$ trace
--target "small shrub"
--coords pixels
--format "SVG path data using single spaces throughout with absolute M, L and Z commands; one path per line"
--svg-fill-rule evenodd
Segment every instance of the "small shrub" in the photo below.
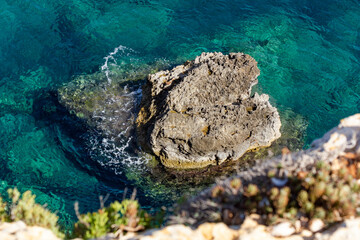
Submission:
M 7 217 L 6 208 L 6 203 L 4 203 L 2 198 L 0 196 L 0 222 L 2 222 L 6 221 Z
M 153 228 L 160 227 L 163 222 L 165 211 L 163 210 L 154 216 L 141 209 L 139 204 L 135 199 L 135 193 L 131 199 L 126 199 L 121 202 L 116 201 L 105 207 L 101 204 L 102 208 L 96 212 L 88 213 L 80 215 L 78 209 L 78 204 L 75 205 L 75 210 L 79 221 L 75 225 L 70 237 L 76 238 L 80 237 L 86 239 L 103 236 L 109 233 L 114 233 L 119 236 L 125 232 L 135 232 L 143 230 L 147 228 Z M 0 196 L 0 222 L 12 222 L 21 220 L 30 226 L 40 226 L 51 230 L 60 238 L 65 238 L 65 236 L 60 230 L 58 223 L 58 216 L 35 202 L 35 196 L 29 190 L 21 194 L 16 188 L 7 190 L 10 202 L 4 202 Z
M 247 213 L 255 212 L 264 216 L 269 224 L 274 224 L 284 219 L 293 221 L 300 217 L 307 219 L 308 223 L 312 219 L 320 219 L 328 224 L 339 221 L 352 216 L 358 216 L 360 212 L 357 212 L 360 206 L 360 185 L 358 180 L 360 171 L 360 158 L 352 159 L 340 158 L 331 164 L 323 162 L 319 162 L 310 170 L 306 172 L 297 172 L 296 174 L 287 176 L 288 180 L 284 186 L 275 186 L 271 183 L 279 182 L 279 180 L 272 181 L 271 179 L 276 177 L 276 174 L 268 174 L 267 179 L 267 186 L 272 186 L 270 189 L 266 187 L 260 188 L 253 184 L 249 184 L 244 188 L 243 193 L 244 201 L 234 204 L 238 206 L 238 210 Z
M 8 195 L 12 203 L 3 202 L 2 198 L 0 198 L 0 221 L 4 222 L 23 221 L 30 226 L 38 226 L 42 227 L 47 228 L 53 231 L 58 237 L 63 238 L 64 234 L 60 231 L 58 223 L 58 216 L 47 209 L 43 206 L 40 205 L 35 202 L 35 196 L 29 191 L 24 192 L 21 196 L 20 192 L 16 188 L 12 189 L 8 189 Z
M 85 239 L 93 238 L 102 236 L 108 233 L 115 233 L 116 236 L 124 233 L 122 232 L 135 232 L 143 230 L 147 228 L 159 227 L 162 223 L 164 215 L 161 213 L 155 216 L 151 216 L 145 211 L 141 209 L 139 203 L 135 200 L 127 199 L 120 202 L 116 201 L 110 204 L 110 206 L 100 209 L 96 212 L 88 213 L 80 215 L 78 212 L 78 207 L 76 203 L 75 208 L 79 221 L 74 226 L 73 237 L 81 237 Z
M 278 223 L 285 220 L 293 223 L 297 220 L 301 221 L 304 226 L 314 219 L 321 219 L 328 226 L 335 222 L 342 221 L 346 218 L 360 216 L 360 155 L 347 153 L 330 162 L 320 161 L 313 165 L 303 169 L 286 169 L 280 164 L 266 172 L 263 176 L 251 181 L 237 177 L 214 186 L 208 192 L 189 204 L 188 202 L 178 210 L 177 217 L 173 217 L 171 223 L 184 223 L 195 225 L 208 221 L 221 221 L 229 225 L 241 223 L 247 214 L 257 213 L 270 225 Z M 220 216 L 211 220 L 209 216 Z

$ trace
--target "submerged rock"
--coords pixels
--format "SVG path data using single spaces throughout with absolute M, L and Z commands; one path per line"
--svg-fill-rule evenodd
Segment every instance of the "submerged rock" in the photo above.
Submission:
M 66 85 L 59 89 L 59 100 L 69 111 L 77 116 L 77 117 L 86 121 L 89 126 L 94 127 L 104 134 L 109 134 L 113 136 L 117 136 L 120 134 L 128 135 L 134 119 L 136 102 L 136 86 L 130 89 L 121 85 L 124 82 L 118 81 L 114 81 L 109 84 L 105 74 L 101 72 L 88 75 L 80 75 Z
M 58 94 L 59 102 L 69 110 L 70 112 L 86 122 L 89 126 L 97 129 L 103 135 L 117 138 L 121 136 L 129 137 L 130 133 L 133 128 L 137 110 L 138 102 L 141 96 L 141 85 L 143 80 L 145 80 L 148 74 L 155 72 L 168 66 L 167 61 L 158 61 L 151 63 L 138 62 L 136 65 L 131 62 L 136 60 L 129 59 L 118 59 L 118 61 L 123 63 L 119 65 L 112 64 L 104 65 L 104 71 L 96 72 L 91 74 L 74 76 L 70 82 L 58 89 Z M 109 56 L 114 59 L 114 56 Z
M 119 179 L 124 178 L 128 181 L 132 181 L 137 188 L 153 199 L 162 199 L 165 203 L 174 202 L 182 195 L 201 190 L 213 183 L 217 177 L 226 177 L 231 175 L 246 164 L 254 164 L 256 159 L 261 159 L 279 154 L 284 146 L 288 146 L 290 150 L 295 151 L 302 148 L 304 141 L 304 135 L 307 125 L 306 119 L 289 109 L 280 108 L 281 126 L 281 137 L 271 144 L 271 148 L 263 148 L 253 152 L 251 151 L 243 155 L 239 161 L 229 161 L 220 165 L 210 165 L 204 168 L 182 170 L 164 167 L 149 154 L 144 154 L 135 143 L 134 122 L 141 98 L 140 85 L 149 73 L 155 73 L 162 69 L 169 69 L 169 62 L 157 62 L 153 64 L 132 65 L 119 66 L 116 71 L 109 69 L 110 83 L 105 72 L 99 72 L 87 75 L 76 76 L 68 83 L 59 89 L 58 94 L 60 102 L 72 113 L 86 122 L 91 132 L 90 137 L 86 136 L 86 142 L 91 160 L 99 162 L 103 168 L 117 175 Z M 173 191 L 174 187 L 178 191 Z
M 220 53 L 204 53 L 193 61 L 189 61 L 168 71 L 161 71 L 155 74 L 149 75 L 147 83 L 143 89 L 143 97 L 140 111 L 137 118 L 137 126 L 138 140 L 143 148 L 159 157 L 163 165 L 173 168 L 196 168 L 223 163 L 227 160 L 237 160 L 247 151 L 261 147 L 269 146 L 275 140 L 281 136 L 280 131 L 281 123 L 277 109 L 270 104 L 268 95 L 264 94 L 260 95 L 256 93 L 251 97 L 251 89 L 257 82 L 257 78 L 260 73 L 255 60 L 248 55 L 241 53 L 231 53 L 227 56 Z

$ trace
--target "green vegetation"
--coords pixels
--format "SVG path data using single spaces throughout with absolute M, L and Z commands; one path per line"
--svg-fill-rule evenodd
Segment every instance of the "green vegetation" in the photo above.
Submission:
M 113 233 L 117 236 L 121 236 L 125 232 L 136 232 L 150 228 L 160 227 L 163 221 L 163 212 L 154 217 L 149 215 L 148 213 L 141 209 L 139 203 L 133 199 L 124 199 L 121 203 L 117 201 L 111 203 L 109 207 L 102 208 L 96 212 L 79 215 L 77 204 L 75 207 L 79 220 L 74 226 L 74 231 L 73 233 L 74 237 L 81 237 L 86 239 L 103 236 L 108 233 Z
M 43 206 L 35 203 L 35 195 L 31 194 L 31 192 L 27 191 L 22 194 L 16 189 L 8 189 L 8 195 L 11 200 L 11 203 L 3 202 L 3 200 L 0 196 L 0 222 L 9 222 L 23 220 L 27 225 L 34 226 L 38 226 L 50 229 L 60 238 L 64 237 L 64 234 L 60 230 L 58 223 L 58 217 L 56 214 L 52 213 Z
M 224 185 L 217 185 L 213 187 L 210 196 L 211 200 L 226 210 L 221 210 L 216 214 L 221 216 L 220 220 L 232 225 L 237 220 L 233 217 L 239 216 L 243 213 L 248 214 L 255 213 L 260 214 L 269 225 L 276 224 L 286 219 L 291 222 L 301 219 L 302 222 L 308 223 L 313 219 L 321 219 L 324 223 L 328 225 L 335 222 L 341 221 L 347 218 L 360 215 L 360 156 L 353 154 L 347 154 L 332 161 L 331 163 L 321 162 L 316 163 L 313 167 L 304 171 L 297 170 L 285 174 L 286 170 L 279 165 L 276 169 L 270 170 L 264 180 L 257 183 L 251 183 L 243 185 L 240 178 L 234 178 L 229 182 Z
M 135 193 L 131 199 L 126 199 L 121 202 L 116 201 L 112 203 L 107 207 L 105 207 L 101 197 L 101 208 L 97 212 L 82 214 L 79 213 L 78 203 L 75 204 L 75 210 L 79 220 L 74 226 L 73 231 L 70 237 L 75 238 L 80 237 L 86 239 L 103 236 L 108 233 L 113 233 L 119 236 L 127 232 L 135 232 L 144 230 L 148 228 L 160 227 L 163 222 L 164 216 L 163 211 L 154 216 L 141 209 L 139 203 L 135 200 Z M 58 216 L 35 202 L 35 196 L 29 190 L 22 194 L 16 189 L 8 189 L 8 196 L 11 202 L 5 202 L 0 196 L 0 222 L 24 221 L 28 226 L 40 226 L 51 230 L 60 238 L 65 238 L 65 234 L 60 229 L 58 222 Z
M 211 200 L 213 208 L 213 216 L 220 216 L 213 221 L 221 221 L 230 224 L 240 224 L 241 216 L 256 213 L 262 216 L 269 225 L 276 224 L 285 220 L 294 222 L 301 219 L 303 227 L 315 219 L 320 219 L 327 225 L 343 220 L 347 218 L 360 215 L 360 155 L 348 153 L 328 163 L 324 162 L 317 162 L 314 166 L 303 169 L 296 169 L 292 171 L 283 168 L 280 163 L 275 169 L 270 169 L 261 180 L 244 183 L 240 178 L 236 177 L 226 182 L 213 187 L 206 201 Z M 79 214 L 79 206 L 75 202 L 75 210 L 78 220 L 68 238 L 82 238 L 86 239 L 99 237 L 111 233 L 118 237 L 120 237 L 128 232 L 136 232 L 151 228 L 159 228 L 163 223 L 164 211 L 154 216 L 143 210 L 135 199 L 136 193 L 135 191 L 130 199 L 125 199 L 120 202 L 116 201 L 105 207 L 104 200 L 101 196 L 100 201 L 101 208 L 95 212 L 83 214 Z M 65 234 L 61 232 L 58 223 L 58 217 L 43 206 L 35 203 L 35 196 L 29 190 L 22 194 L 16 189 L 8 189 L 9 203 L 0 198 L 0 222 L 9 222 L 21 220 L 31 227 L 35 225 L 51 229 L 59 238 L 65 238 Z M 205 221 L 212 221 L 208 215 Z
M 269 224 L 276 222 L 280 218 L 293 219 L 297 216 L 305 216 L 308 220 L 315 219 L 320 219 L 329 224 L 339 221 L 352 216 L 356 216 L 360 214 L 357 210 L 360 206 L 360 185 L 358 179 L 360 176 L 360 165 L 352 159 L 339 158 L 331 163 L 318 162 L 311 171 L 299 171 L 296 176 L 290 177 L 287 185 L 282 188 L 272 187 L 267 195 L 270 200 L 270 205 L 263 209 L 268 215 Z

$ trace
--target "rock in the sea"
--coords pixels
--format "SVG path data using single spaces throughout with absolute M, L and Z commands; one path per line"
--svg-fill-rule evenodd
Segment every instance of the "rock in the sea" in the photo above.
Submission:
M 100 72 L 89 75 L 81 75 L 76 77 L 70 82 L 62 87 L 58 90 L 60 103 L 64 105 L 68 110 L 79 118 L 85 120 L 89 126 L 93 127 L 101 131 L 102 134 L 116 136 L 121 134 L 128 135 L 134 120 L 136 101 L 136 96 L 137 92 L 126 87 L 121 86 L 122 82 L 119 80 L 109 83 L 105 74 Z
M 103 134 L 117 137 L 120 135 L 128 136 L 133 128 L 136 112 L 137 101 L 141 92 L 140 85 L 143 80 L 145 80 L 147 75 L 169 66 L 168 63 L 163 61 L 158 61 L 151 63 L 146 63 L 134 60 L 137 64 L 132 63 L 131 59 L 121 59 L 115 69 L 110 72 L 96 72 L 92 74 L 75 76 L 72 80 L 58 89 L 58 94 L 59 102 L 68 109 L 71 113 L 84 120 L 89 126 L 97 129 Z
M 254 59 L 248 55 L 241 53 L 231 53 L 227 56 L 220 53 L 204 53 L 193 61 L 189 61 L 168 71 L 162 71 L 149 75 L 147 83 L 143 89 L 143 97 L 140 111 L 137 118 L 137 124 L 138 140 L 144 149 L 153 153 L 159 157 L 163 165 L 174 168 L 196 168 L 214 164 L 219 164 L 227 160 L 237 160 L 247 151 L 261 147 L 269 146 L 274 140 L 280 137 L 281 122 L 276 108 L 271 106 L 268 95 L 264 94 L 260 95 L 256 93 L 252 96 L 251 89 L 257 83 L 260 72 Z

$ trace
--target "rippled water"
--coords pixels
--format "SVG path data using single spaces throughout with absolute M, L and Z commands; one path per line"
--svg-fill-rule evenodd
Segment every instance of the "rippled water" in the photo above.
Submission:
M 97 202 L 98 196 L 110 193 L 110 200 L 122 198 L 124 188 L 138 186 L 136 174 L 130 175 L 116 164 L 106 168 L 103 163 L 111 163 L 113 147 L 96 150 L 104 146 L 104 138 L 97 138 L 94 132 L 57 102 L 57 89 L 71 80 L 73 76 L 101 71 L 110 76 L 116 71 L 122 71 L 146 64 L 150 66 L 159 61 L 170 65 L 179 64 L 198 55 L 203 51 L 244 52 L 254 57 L 259 63 L 261 74 L 257 91 L 271 94 L 271 102 L 279 108 L 281 113 L 300 115 L 307 123 L 305 138 L 306 145 L 335 125 L 341 118 L 359 111 L 360 105 L 360 4 L 358 0 L 325 0 L 321 1 L 289 0 L 270 1 L 220 0 L 169 1 L 163 0 L 61 0 L 57 1 L 43 0 L 0 0 L 0 192 L 4 192 L 6 188 L 16 186 L 22 191 L 30 189 L 36 193 L 40 202 L 47 202 L 50 209 L 58 211 L 65 223 L 74 219 L 73 202 L 79 200 L 81 210 L 95 210 L 100 206 Z M 149 195 L 144 189 L 139 192 L 140 201 L 147 207 L 170 203 L 167 197 L 168 192 L 160 188 L 156 195 Z M 116 162 L 124 156 L 114 156 Z M 130 162 L 138 160 L 129 157 Z M 295 123 L 293 131 L 298 131 Z

